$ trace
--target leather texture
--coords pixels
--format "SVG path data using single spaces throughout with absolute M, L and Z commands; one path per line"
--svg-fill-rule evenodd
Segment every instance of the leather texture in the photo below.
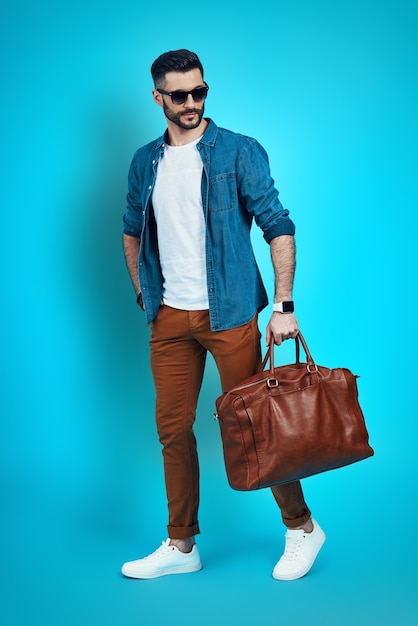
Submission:
M 219 422 L 226 470 L 229 483 L 232 488 L 243 491 L 259 489 L 300 479 L 329 470 L 348 465 L 372 456 L 374 452 L 370 445 L 364 418 L 358 399 L 357 377 L 347 368 L 330 369 L 315 364 L 300 331 L 296 339 L 296 363 L 274 367 L 274 343 L 270 344 L 262 366 L 262 371 L 225 393 L 216 400 L 217 415 Z M 300 341 L 308 358 L 306 363 L 300 363 Z M 270 364 L 269 369 L 265 369 L 268 360 Z

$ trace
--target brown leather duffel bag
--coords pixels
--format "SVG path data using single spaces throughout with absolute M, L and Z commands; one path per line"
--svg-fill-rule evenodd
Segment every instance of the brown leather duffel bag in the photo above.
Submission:
M 353 463 L 371 456 L 375 453 L 368 443 L 369 438 L 364 419 L 358 400 L 357 377 L 345 368 L 330 369 L 315 364 L 300 331 L 296 339 L 296 363 L 274 367 L 274 343 L 270 345 L 263 363 L 261 372 L 251 377 L 216 399 L 217 416 L 220 426 L 227 477 L 231 487 L 238 490 L 253 490 L 288 482 Z M 303 346 L 307 360 L 305 364 L 299 361 L 299 340 Z M 269 359 L 271 368 L 264 370 Z

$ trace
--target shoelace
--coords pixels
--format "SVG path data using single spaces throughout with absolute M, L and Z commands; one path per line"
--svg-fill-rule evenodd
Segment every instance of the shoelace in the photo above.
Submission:
M 299 537 L 295 538 L 288 535 L 286 535 L 286 544 L 284 553 L 282 558 L 289 561 L 293 561 L 297 559 L 300 550 L 304 540 L 305 536 L 304 534 Z
M 174 547 L 174 546 L 169 545 L 169 539 L 163 541 L 161 546 L 155 551 L 149 555 L 145 557 L 144 556 L 144 560 L 156 560 L 158 559 L 169 552 L 173 551 Z

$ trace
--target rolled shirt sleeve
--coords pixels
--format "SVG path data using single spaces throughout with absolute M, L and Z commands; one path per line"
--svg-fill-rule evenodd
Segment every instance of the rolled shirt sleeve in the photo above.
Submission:
M 136 154 L 133 159 L 129 170 L 128 177 L 127 209 L 123 217 L 123 233 L 140 239 L 143 226 L 143 208 L 141 200 L 141 190 L 136 165 Z
M 278 194 L 274 181 L 271 176 L 268 157 L 263 147 L 254 139 L 248 139 L 246 145 L 241 154 L 237 170 L 238 186 L 240 196 L 242 203 L 253 217 L 263 233 L 264 239 L 269 243 L 277 236 L 295 234 L 295 225 L 289 217 L 289 211 L 283 207 L 279 199 Z

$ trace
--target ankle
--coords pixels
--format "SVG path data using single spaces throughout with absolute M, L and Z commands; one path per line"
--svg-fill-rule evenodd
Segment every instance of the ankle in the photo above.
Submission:
M 314 529 L 312 520 L 311 517 L 308 521 L 303 524 L 291 530 L 302 530 L 309 534 L 314 531 L 312 530 Z
M 194 537 L 188 537 L 190 538 L 180 539 L 174 539 L 170 538 L 170 545 L 172 545 L 178 548 L 178 550 L 184 553 L 190 553 L 192 550 L 195 543 Z

